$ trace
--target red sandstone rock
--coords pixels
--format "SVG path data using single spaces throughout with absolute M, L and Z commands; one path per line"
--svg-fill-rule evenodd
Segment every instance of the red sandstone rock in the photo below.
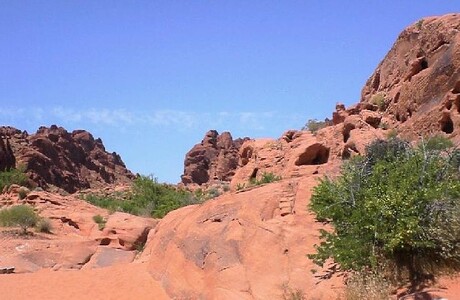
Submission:
M 439 17 L 433 17 L 425 18 L 405 29 L 399 36 L 392 48 L 379 65 L 362 90 L 361 104 L 377 104 L 373 102 L 384 100 L 384 116 L 395 122 L 395 126 L 398 131 L 408 138 L 416 138 L 420 135 L 431 135 L 437 133 L 444 133 L 456 141 L 460 141 L 459 128 L 460 122 L 460 14 L 452 14 Z
M 248 138 L 233 140 L 230 132 L 223 132 L 220 136 L 216 130 L 209 130 L 206 134 L 201 143 L 194 146 L 186 155 L 184 162 L 184 173 L 182 176 L 182 181 L 185 185 L 192 184 L 196 184 L 200 185 L 214 181 L 230 181 L 238 164 L 238 151 L 242 143 Z
M 77 130 L 71 133 L 60 127 L 54 125 L 49 128 L 41 127 L 35 134 L 30 135 L 10 127 L 0 127 L 0 171 L 15 165 L 24 165 L 31 179 L 39 186 L 46 188 L 55 186 L 71 193 L 81 189 L 93 187 L 101 187 L 107 184 L 130 182 L 134 176 L 126 167 L 117 153 L 107 153 L 100 139 L 94 139 L 90 133 L 82 130 Z

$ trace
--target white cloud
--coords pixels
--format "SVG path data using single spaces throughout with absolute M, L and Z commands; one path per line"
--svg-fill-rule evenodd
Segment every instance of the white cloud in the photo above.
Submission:
M 256 112 L 252 111 L 236 112 L 223 111 L 214 113 L 185 111 L 168 109 L 148 111 L 133 111 L 125 109 L 111 109 L 107 108 L 99 109 L 94 108 L 86 109 L 78 109 L 59 106 L 50 109 L 40 108 L 0 108 L 0 117 L 4 123 L 13 122 L 26 118 L 29 122 L 33 122 L 43 124 L 59 124 L 65 127 L 69 126 L 86 128 L 88 124 L 115 127 L 123 130 L 134 127 L 151 127 L 160 129 L 163 128 L 182 131 L 191 129 L 222 128 L 230 130 L 246 130 L 250 128 L 251 130 L 262 131 L 271 127 L 275 124 L 292 124 L 294 120 L 299 120 L 299 114 L 294 114 L 288 115 L 275 112 Z

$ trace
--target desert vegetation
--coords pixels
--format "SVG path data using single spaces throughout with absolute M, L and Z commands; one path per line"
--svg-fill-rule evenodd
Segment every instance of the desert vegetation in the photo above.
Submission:
M 308 130 L 313 133 L 315 133 L 319 130 L 328 126 L 330 122 L 328 119 L 324 120 L 325 121 L 320 121 L 316 119 L 309 119 L 306 124 L 302 127 L 302 130 Z
M 25 173 L 25 168 L 23 167 L 17 167 L 19 168 L 14 168 L 0 172 L 0 192 L 6 187 L 15 184 L 23 186 L 23 185 L 27 185 L 28 181 L 27 175 Z
M 460 234 L 460 176 L 459 171 L 460 151 L 452 147 L 452 142 L 442 137 L 436 137 L 420 142 L 416 147 L 403 140 L 395 137 L 387 140 L 376 140 L 367 146 L 366 154 L 352 159 L 343 165 L 340 175 L 334 179 L 325 177 L 315 189 L 311 200 L 310 209 L 315 212 L 319 221 L 331 223 L 333 230 L 321 230 L 321 243 L 316 246 L 317 253 L 308 255 L 317 265 L 323 265 L 326 260 L 331 258 L 340 266 L 340 270 L 350 271 L 354 276 L 351 284 L 365 286 L 370 279 L 373 285 L 388 282 L 403 284 L 407 281 L 414 290 L 422 283 L 443 273 L 458 270 L 460 266 L 460 245 L 458 241 Z
M 282 177 L 271 172 L 263 172 L 260 178 L 256 178 L 254 177 L 250 178 L 248 182 L 246 183 L 238 183 L 237 186 L 237 190 L 240 190 L 254 186 L 257 186 L 274 182 L 278 181 L 282 179 Z
M 137 215 L 161 218 L 171 211 L 183 206 L 194 204 L 198 202 L 191 192 L 177 188 L 171 185 L 158 183 L 156 179 L 152 176 L 139 176 L 134 180 L 131 192 L 116 196 L 106 196 L 94 194 L 90 194 L 82 197 L 87 201 L 94 205 L 113 211 L 119 211 Z
M 93 220 L 97 225 L 98 223 L 98 226 L 99 230 L 103 230 L 104 229 L 106 224 L 106 221 L 101 215 L 97 214 L 99 215 L 95 215 L 93 216 Z
M 34 210 L 31 206 L 25 205 L 18 205 L 14 206 L 0 210 L 0 225 L 7 227 L 21 227 L 21 233 L 25 235 L 28 233 L 28 229 L 35 226 L 40 220 L 39 216 Z

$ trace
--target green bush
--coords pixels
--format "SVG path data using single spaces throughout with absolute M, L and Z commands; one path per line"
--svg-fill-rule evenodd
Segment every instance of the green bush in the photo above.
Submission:
M 24 187 L 20 187 L 18 191 L 18 193 L 19 199 L 23 200 L 23 199 L 27 197 L 27 196 L 30 192 L 30 190 L 28 188 Z
M 328 126 L 328 124 L 327 120 L 323 121 L 320 121 L 316 119 L 309 119 L 302 129 L 303 130 L 308 130 L 312 132 L 313 133 L 317 132 L 319 130 Z
M 53 229 L 53 227 L 50 220 L 45 218 L 40 218 L 42 219 L 39 219 L 35 227 L 36 227 L 36 230 L 43 233 L 51 233 Z
M 171 185 L 158 183 L 156 179 L 151 176 L 141 176 L 134 180 L 132 200 L 137 205 L 143 207 L 148 207 L 150 208 L 148 212 L 151 216 L 158 218 L 164 217 L 167 213 L 180 207 L 196 203 L 196 200 L 190 192 L 177 188 Z
M 103 230 L 104 229 L 106 224 L 106 220 L 100 215 L 94 215 L 93 217 L 93 221 L 98 224 L 98 226 L 99 230 Z
M 28 183 L 28 178 L 26 174 L 25 173 L 25 169 L 23 168 L 18 168 L 16 169 L 11 169 L 6 171 L 0 172 L 0 193 L 4 188 L 5 186 L 9 186 L 13 184 L 23 185 L 27 185 Z
M 27 229 L 31 227 L 35 226 L 39 219 L 39 217 L 31 206 L 25 205 L 14 206 L 6 209 L 0 210 L 0 225 L 10 227 L 14 227 L 16 226 L 21 228 L 23 234 L 27 234 Z
M 95 195 L 88 195 L 83 198 L 94 205 L 113 211 L 119 211 L 137 215 L 147 216 L 161 218 L 169 212 L 183 206 L 199 203 L 192 193 L 185 190 L 179 189 L 171 185 L 158 183 L 156 179 L 151 176 L 140 176 L 133 181 L 132 193 L 127 194 L 123 197 L 115 197 Z
M 282 179 L 281 176 L 278 176 L 271 172 L 264 172 L 260 178 L 260 179 L 255 178 L 255 177 L 250 179 L 249 181 L 250 185 L 256 185 L 254 186 L 270 183 L 281 180 Z
M 384 95 L 380 93 L 373 95 L 371 99 L 371 103 L 377 106 L 380 111 L 385 111 L 387 107 L 386 101 Z
M 354 158 L 344 165 L 338 178 L 334 179 L 324 178 L 315 189 L 311 200 L 310 209 L 316 213 L 318 220 L 329 222 L 334 226 L 332 231 L 321 230 L 321 244 L 316 246 L 317 253 L 308 256 L 321 266 L 327 258 L 332 258 L 345 270 L 374 270 L 378 268 L 395 269 L 399 279 L 409 278 L 413 286 L 446 270 L 460 269 L 460 201 L 460 179 L 455 151 L 445 148 L 450 144 L 443 139 L 436 137 L 413 148 L 408 143 L 396 138 L 387 141 L 379 140 L 373 142 L 367 148 L 365 156 Z

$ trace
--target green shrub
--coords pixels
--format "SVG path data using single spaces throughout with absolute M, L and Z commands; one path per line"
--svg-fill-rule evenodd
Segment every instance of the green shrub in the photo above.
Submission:
M 85 200 L 92 204 L 109 210 L 113 212 L 118 211 L 129 213 L 135 215 L 147 216 L 161 218 L 169 212 L 183 206 L 199 203 L 199 200 L 191 193 L 185 190 L 177 188 L 171 185 L 158 183 L 152 176 L 140 176 L 133 181 L 132 193 L 126 194 L 122 197 L 115 197 L 96 195 L 92 194 L 84 196 Z
M 105 227 L 106 221 L 102 216 L 98 214 L 99 215 L 94 215 L 93 217 L 93 221 L 98 224 L 98 226 L 99 230 L 103 230 Z
M 14 227 L 16 226 L 21 228 L 23 234 L 27 234 L 27 229 L 36 225 L 36 224 L 39 219 L 39 217 L 31 206 L 25 205 L 20 205 L 5 209 L 0 210 L 0 225 L 10 227 Z
M 221 192 L 215 187 L 213 187 L 208 190 L 207 189 L 207 194 L 206 198 L 208 199 L 212 199 L 217 197 L 221 195 Z
M 230 190 L 230 186 L 228 184 L 224 184 L 222 187 L 223 192 L 229 192 Z
M 20 187 L 18 191 L 18 195 L 21 200 L 27 197 L 27 196 L 30 192 L 31 191 L 27 188 L 25 187 Z
M 418 30 L 421 30 L 424 22 L 424 19 L 421 19 L 417 21 L 415 25 Z
M 317 253 L 308 256 L 321 266 L 327 258 L 332 258 L 345 270 L 375 270 L 382 267 L 389 272 L 394 267 L 400 279 L 408 278 L 414 286 L 425 279 L 430 278 L 446 270 L 460 269 L 460 244 L 458 240 L 460 233 L 460 175 L 453 156 L 458 152 L 444 148 L 449 144 L 440 138 L 421 143 L 418 147 L 414 148 L 404 141 L 395 138 L 387 141 L 378 140 L 368 145 L 365 157 L 356 157 L 343 165 L 340 177 L 333 180 L 325 177 L 315 189 L 311 200 L 310 209 L 316 213 L 318 220 L 329 222 L 333 225 L 333 231 L 321 231 L 321 244 L 316 246 Z
M 271 172 L 264 172 L 259 180 L 256 181 L 256 185 L 265 184 L 281 180 L 282 179 L 281 176 L 278 176 Z
M 374 95 L 373 95 L 371 99 L 371 103 L 377 106 L 380 111 L 384 111 L 386 109 L 387 105 L 385 100 L 385 96 L 383 94 L 379 93 L 378 93 Z
M 195 204 L 196 200 L 190 192 L 183 190 L 167 184 L 159 184 L 156 179 L 151 176 L 140 176 L 134 180 L 132 200 L 137 205 L 145 207 L 149 203 L 151 206 L 150 215 L 157 218 L 161 218 L 171 211 L 186 205 Z
M 236 187 L 237 192 L 238 191 L 242 190 L 246 188 L 246 184 L 244 183 L 238 183 Z
M 324 121 L 320 121 L 316 119 L 309 119 L 302 129 L 303 130 L 308 130 L 313 133 L 317 132 L 319 130 L 328 126 L 328 122 L 326 120 Z
M 25 168 L 19 167 L 21 168 L 7 170 L 7 171 L 0 172 L 0 193 L 4 188 L 5 186 L 9 186 L 13 184 L 21 185 L 27 185 L 28 183 L 28 178 L 26 174 L 25 173 Z
M 35 227 L 36 227 L 36 230 L 43 233 L 51 233 L 53 229 L 53 227 L 50 220 L 46 218 L 42 218 L 40 219 L 39 219 Z

